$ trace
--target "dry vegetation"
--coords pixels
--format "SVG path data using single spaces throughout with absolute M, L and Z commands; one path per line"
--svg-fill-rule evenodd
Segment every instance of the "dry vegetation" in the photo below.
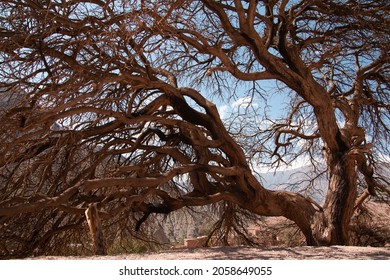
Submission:
M 363 244 L 385 245 L 388 229 L 382 227 L 382 216 L 375 213 L 381 207 L 363 207 L 370 198 L 389 203 L 390 105 L 390 35 L 389 0 L 338 1 L 298 0 L 179 0 L 106 0 L 63 1 L 55 0 L 0 0 L 0 126 L 0 255 L 5 258 L 21 258 L 35 255 L 76 254 L 92 254 L 93 250 L 87 230 L 91 230 L 96 253 L 124 250 L 140 251 L 157 246 L 156 231 L 176 212 L 187 211 L 193 215 L 206 208 L 212 222 L 203 229 L 214 245 L 262 243 L 289 246 L 305 244 L 316 246 Z M 286 179 L 286 189 L 271 189 L 262 184 L 259 167 L 279 169 L 307 159 L 313 170 L 304 180 L 304 188 L 297 188 Z M 296 228 L 290 229 L 283 223 L 265 240 L 268 228 L 251 238 L 247 227 L 260 223 L 265 216 L 286 218 Z M 269 115 L 269 100 L 274 96 L 287 102 L 281 117 Z M 313 193 L 322 190 L 325 198 L 320 203 L 314 199 Z M 224 119 L 218 109 L 224 105 L 232 110 Z M 176 227 L 188 225 L 177 215 Z M 87 224 L 85 218 L 86 211 L 91 214 Z
M 58 256 L 49 255 L 45 256 L 37 256 L 31 259 L 90 259 L 94 260 L 133 259 L 138 260 L 145 259 L 149 260 L 158 259 L 273 259 L 381 259 L 390 259 L 390 208 L 387 204 L 375 202 L 369 202 L 364 204 L 353 218 L 352 231 L 353 246 L 310 247 L 305 245 L 305 238 L 294 223 L 284 218 L 276 217 L 265 218 L 260 224 L 248 227 L 248 232 L 253 244 L 249 247 L 245 240 L 235 237 L 230 239 L 231 246 L 221 246 L 221 242 L 211 239 L 206 247 L 198 246 L 188 249 L 183 243 L 183 235 L 168 244 L 160 244 L 147 242 L 143 243 L 136 239 L 120 244 L 114 241 L 108 248 L 108 256 L 99 256 L 93 255 L 92 244 L 83 250 L 79 248 L 69 248 Z M 204 228 L 199 234 L 206 234 L 210 229 Z M 179 223 L 178 227 L 186 226 Z

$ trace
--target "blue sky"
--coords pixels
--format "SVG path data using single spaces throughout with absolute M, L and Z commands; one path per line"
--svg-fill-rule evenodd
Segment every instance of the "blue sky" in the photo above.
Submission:
M 237 112 L 244 113 L 246 108 L 250 105 L 252 110 L 256 110 L 260 114 L 266 113 L 268 118 L 274 120 L 283 117 L 286 113 L 286 107 L 289 101 L 289 98 L 286 92 L 282 92 L 278 89 L 275 81 L 262 81 L 259 85 L 259 93 L 252 94 L 247 86 L 241 85 L 234 89 L 234 98 L 222 98 L 213 96 L 209 97 L 217 106 L 222 119 L 224 119 L 228 117 L 232 111 Z

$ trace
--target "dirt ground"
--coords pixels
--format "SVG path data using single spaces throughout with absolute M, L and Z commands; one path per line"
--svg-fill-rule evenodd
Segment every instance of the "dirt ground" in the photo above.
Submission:
M 46 256 L 31 258 L 29 259 L 43 259 L 47 260 L 64 259 L 75 260 L 75 259 L 108 260 L 208 260 L 251 260 L 255 259 L 268 260 L 335 260 L 339 259 L 348 260 L 390 260 L 390 243 L 385 242 L 385 247 L 372 247 L 342 246 L 320 247 L 299 246 L 297 247 L 286 247 L 291 245 L 282 245 L 289 244 L 285 242 L 277 245 L 271 242 L 264 242 L 262 247 L 237 246 L 227 247 L 211 247 L 189 248 L 182 247 L 168 250 L 155 251 L 151 251 L 144 253 L 107 256 L 91 256 L 87 257 L 73 256 L 68 257 Z M 381 230 L 383 234 L 382 239 L 389 240 L 390 209 L 388 204 L 370 202 L 365 204 L 366 208 L 371 211 L 369 216 L 373 219 L 368 225 L 369 228 L 377 231 Z M 265 222 L 266 225 L 261 232 L 260 240 L 265 240 L 277 232 L 286 227 L 286 219 L 278 217 L 270 217 Z
M 139 254 L 131 254 L 111 256 L 69 257 L 59 257 L 49 256 L 32 258 L 30 259 L 61 260 L 65 259 L 72 260 L 76 259 L 105 260 L 203 260 L 207 259 L 214 260 L 249 260 L 253 259 L 270 260 L 300 260 L 304 259 L 321 260 L 343 259 L 360 260 L 390 260 L 390 247 L 380 247 L 382 248 L 368 247 L 336 246 L 326 247 L 308 247 L 308 246 L 289 248 L 266 248 L 254 247 L 238 246 L 236 247 L 219 247 L 205 248 L 183 249 L 175 249 L 156 252 L 151 252 Z

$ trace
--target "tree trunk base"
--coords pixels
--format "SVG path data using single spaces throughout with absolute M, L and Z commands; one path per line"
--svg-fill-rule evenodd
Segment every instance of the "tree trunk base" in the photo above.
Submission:
M 97 208 L 96 203 L 91 203 L 85 213 L 89 228 L 91 237 L 94 245 L 94 251 L 96 255 L 107 255 L 102 228 L 100 219 Z

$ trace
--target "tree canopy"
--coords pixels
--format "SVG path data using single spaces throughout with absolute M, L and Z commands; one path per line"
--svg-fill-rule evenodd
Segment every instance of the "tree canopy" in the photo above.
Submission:
M 356 206 L 371 194 L 387 199 L 389 192 L 385 166 L 389 159 L 389 1 L 211 1 L 125 1 L 115 0 L 55 1 L 25 0 L 0 2 L 0 94 L 4 104 L 1 112 L 0 201 L 1 255 L 9 256 L 29 255 L 35 250 L 44 253 L 46 244 L 60 244 L 67 232 L 77 237 L 85 221 L 84 212 L 91 203 L 96 203 L 106 231 L 116 236 L 140 229 L 152 214 L 167 214 L 183 208 L 217 204 L 223 209 L 221 219 L 234 228 L 240 214 L 283 216 L 295 222 L 305 236 L 308 245 L 349 244 L 349 225 Z M 308 156 L 314 166 L 326 166 L 317 170 L 326 174 L 328 189 L 324 201 L 318 204 L 300 192 L 266 189 L 252 166 L 256 160 L 277 165 L 293 161 L 301 156 Z M 274 92 L 290 100 L 290 107 L 283 119 L 271 120 L 262 112 L 254 110 L 254 122 L 236 117 L 223 121 L 212 99 L 214 95 L 225 100 L 234 96 L 241 84 L 248 89 L 247 95 L 267 99 L 270 93 L 262 91 L 263 81 L 275 81 L 280 88 Z

